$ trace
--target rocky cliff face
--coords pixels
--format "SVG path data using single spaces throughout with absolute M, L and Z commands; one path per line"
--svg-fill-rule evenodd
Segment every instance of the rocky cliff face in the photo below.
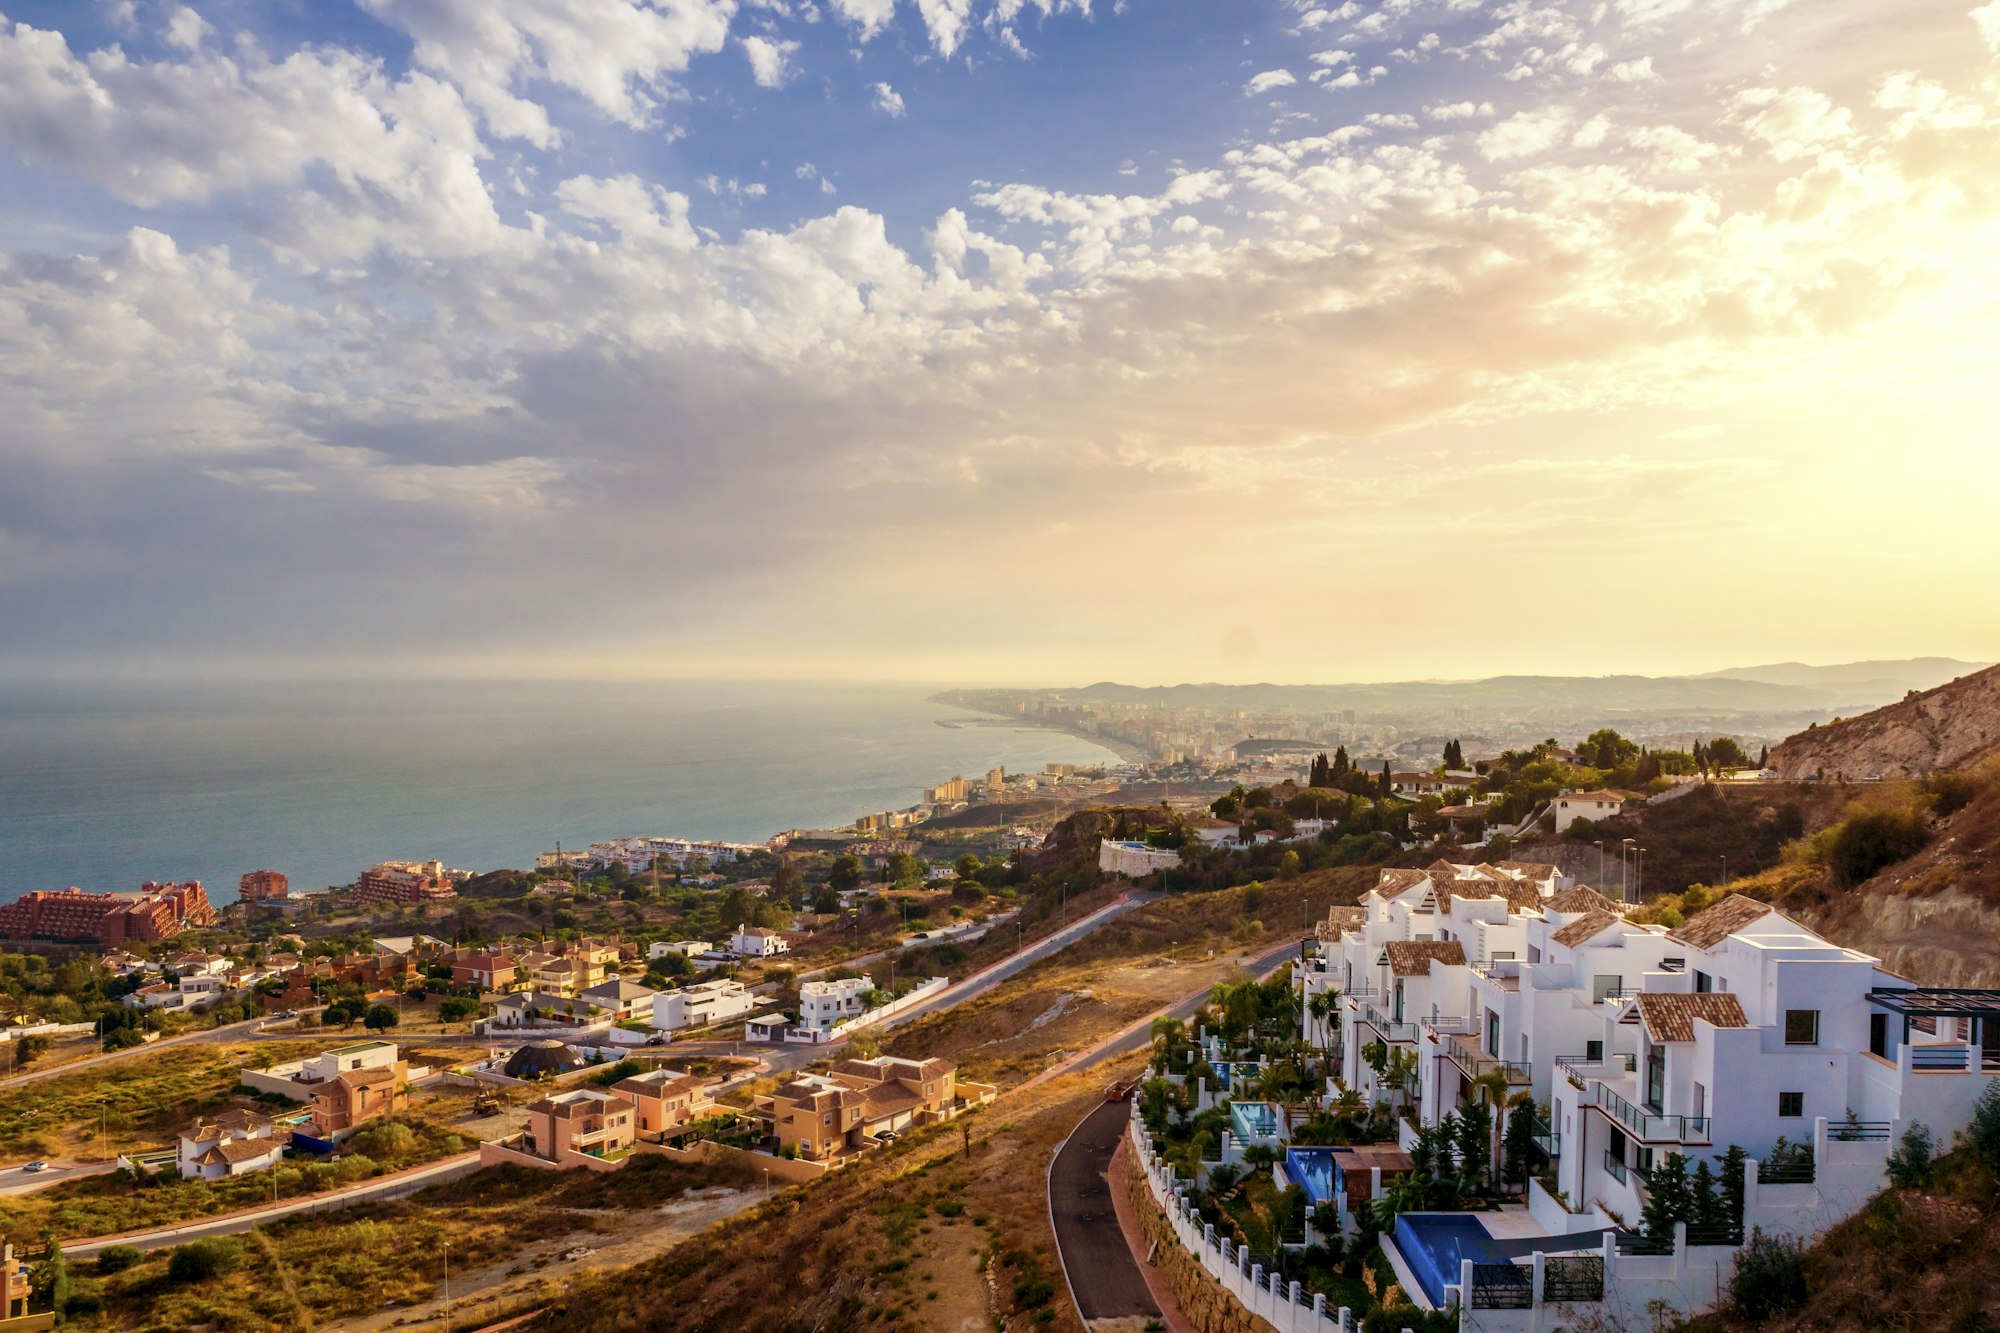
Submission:
M 1769 763 L 1786 779 L 1841 774 L 1852 780 L 1869 776 L 1916 777 L 1970 766 L 2000 752 L 2000 666 L 1995 666 L 1862 715 L 1799 733 L 1778 745 Z

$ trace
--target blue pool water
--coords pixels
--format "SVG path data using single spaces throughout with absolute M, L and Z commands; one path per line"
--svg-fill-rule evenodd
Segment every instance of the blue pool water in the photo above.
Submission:
M 1268 1139 L 1276 1136 L 1278 1132 L 1278 1119 L 1276 1110 L 1270 1103 L 1260 1102 L 1234 1102 L 1231 1108 L 1238 1135 L 1245 1139 Z
M 1474 1215 L 1459 1213 L 1428 1213 L 1399 1215 L 1394 1234 L 1394 1243 L 1429 1298 L 1432 1309 L 1444 1306 L 1444 1287 L 1459 1280 L 1461 1262 L 1469 1258 L 1475 1262 L 1507 1262 L 1509 1258 Z
M 1285 1160 L 1285 1170 L 1288 1177 L 1307 1193 L 1309 1201 L 1315 1205 L 1333 1202 L 1335 1195 L 1335 1168 L 1332 1148 L 1287 1148 Z
M 1228 1061 L 1212 1062 L 1211 1068 L 1214 1072 L 1219 1091 L 1227 1093 L 1231 1085 L 1231 1065 Z

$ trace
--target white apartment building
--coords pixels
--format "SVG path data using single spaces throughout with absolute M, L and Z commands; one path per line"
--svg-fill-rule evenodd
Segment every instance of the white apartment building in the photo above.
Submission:
M 799 1029 L 823 1032 L 861 1015 L 865 1011 L 864 998 L 874 987 L 872 980 L 866 977 L 805 982 L 799 987 L 800 1012 Z
M 1385 870 L 1357 909 L 1335 909 L 1293 974 L 1304 984 L 1308 1041 L 1339 1043 L 1343 1079 L 1372 1099 L 1408 1100 L 1416 1124 L 1432 1125 L 1471 1097 L 1473 1080 L 1496 1071 L 1539 1104 L 1533 1140 L 1552 1164 L 1558 1197 L 1531 1183 L 1529 1209 L 1559 1253 L 1564 1234 L 1636 1226 L 1645 1205 L 1648 1175 L 1672 1152 L 1717 1170 L 1733 1145 L 1746 1156 L 1743 1227 L 1810 1238 L 1852 1214 L 1883 1184 L 1885 1159 L 1902 1129 L 1919 1122 L 1942 1144 L 1969 1124 L 1974 1103 L 2000 1071 L 2000 992 L 1919 987 L 1867 955 L 1832 944 L 1764 902 L 1728 896 L 1675 929 L 1627 921 L 1619 904 L 1581 885 L 1558 890 L 1546 867 L 1437 864 L 1423 870 Z M 1646 1292 L 1684 1309 L 1704 1308 L 1733 1263 L 1734 1243 L 1681 1240 L 1672 1258 L 1621 1254 L 1605 1271 L 1624 1274 L 1626 1308 L 1643 1311 Z M 1539 1328 L 1526 1311 L 1470 1308 L 1468 1327 L 1486 1330 Z M 1328 1034 L 1313 1016 L 1313 994 L 1339 990 L 1342 1032 Z M 1386 1089 L 1364 1054 L 1378 1042 L 1404 1083 Z M 1792 1148 L 1782 1166 L 1772 1158 L 1781 1138 Z
M 741 983 L 731 980 L 716 980 L 680 989 L 659 992 L 653 998 L 651 1027 L 668 1031 L 705 1027 L 747 1014 L 756 1007 L 756 999 Z

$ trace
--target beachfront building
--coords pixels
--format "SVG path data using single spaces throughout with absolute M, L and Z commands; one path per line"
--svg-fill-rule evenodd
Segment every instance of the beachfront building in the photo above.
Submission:
M 455 898 L 457 891 L 456 884 L 463 876 L 450 871 L 439 861 L 386 861 L 375 864 L 357 878 L 354 891 L 354 902 L 360 906 L 394 906 L 438 902 Z
M 1182 858 L 1179 850 L 1154 848 L 1142 842 L 1105 840 L 1100 843 L 1099 865 L 1101 872 L 1132 878 L 1138 878 L 1180 865 Z
M 200 882 L 162 883 L 149 881 L 136 893 L 89 893 L 74 887 L 58 891 L 30 891 L 0 908 L 0 940 L 86 940 L 108 949 L 132 943 L 155 943 L 172 938 L 186 930 L 212 925 L 217 918 Z
M 281 872 L 267 869 L 260 869 L 244 873 L 239 880 L 239 899 L 245 902 L 284 901 L 289 897 L 289 878 Z

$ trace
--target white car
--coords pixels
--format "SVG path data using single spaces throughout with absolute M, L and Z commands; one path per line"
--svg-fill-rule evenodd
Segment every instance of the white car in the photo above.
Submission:
M 46 1161 L 36 1160 L 25 1164 L 22 1168 L 23 1172 L 36 1173 L 47 1170 L 49 1165 Z

